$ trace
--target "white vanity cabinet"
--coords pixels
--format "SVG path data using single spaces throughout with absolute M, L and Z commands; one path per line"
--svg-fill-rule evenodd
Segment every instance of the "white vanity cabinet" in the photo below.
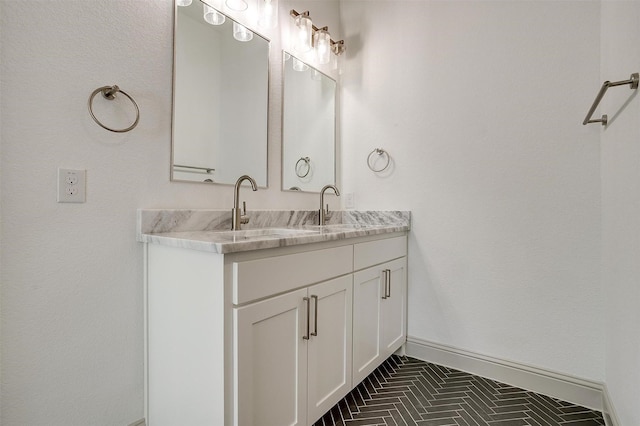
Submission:
M 313 423 L 351 390 L 351 342 L 352 276 L 348 275 L 323 283 L 234 309 L 236 366 L 234 370 L 236 387 L 236 406 L 235 415 L 239 425 L 305 425 Z
M 202 425 L 255 426 L 310 425 L 318 419 L 402 344 L 406 338 L 406 233 L 394 233 L 296 246 L 224 254 L 146 243 L 146 277 L 145 294 L 146 316 L 146 409 L 148 426 Z
M 382 240 L 355 245 L 355 261 L 356 269 L 373 264 L 377 265 L 354 272 L 353 347 L 353 379 L 354 385 L 358 384 L 387 358 L 403 345 L 406 339 L 406 238 L 397 238 L 388 240 Z M 384 259 L 395 259 L 383 263 Z

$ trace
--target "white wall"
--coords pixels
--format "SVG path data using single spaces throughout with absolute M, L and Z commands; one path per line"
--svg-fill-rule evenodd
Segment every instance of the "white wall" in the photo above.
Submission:
M 639 130 L 637 96 L 602 135 L 601 154 L 599 125 L 580 126 L 602 78 L 619 79 L 638 69 L 638 51 L 632 48 L 639 27 L 637 3 L 603 3 L 602 71 L 600 75 L 600 3 L 596 1 L 520 2 L 469 1 L 391 2 L 348 0 L 340 6 L 348 46 L 342 108 L 343 125 L 342 192 L 354 192 L 357 208 L 413 210 L 410 256 L 410 335 L 428 340 L 596 380 L 604 380 L 604 293 L 607 297 L 606 380 L 623 425 L 637 424 L 638 366 L 638 255 L 637 143 Z M 169 182 L 172 0 L 58 0 L 44 2 L 0 2 L 1 80 L 0 212 L 2 401 L 0 423 L 7 425 L 124 425 L 142 417 L 142 248 L 134 241 L 136 208 L 231 208 L 231 187 Z M 317 194 L 280 193 L 281 60 L 278 34 L 271 49 L 269 160 L 269 190 L 242 193 L 250 208 L 316 208 Z M 140 104 L 142 119 L 136 130 L 119 136 L 105 131 L 93 123 L 86 110 L 86 98 L 95 87 L 114 83 L 129 91 Z M 87 168 L 87 204 L 73 205 L 55 203 L 57 167 Z M 315 23 L 328 26 L 341 39 L 335 1 L 281 2 L 280 28 L 285 40 L 288 9 L 310 10 Z M 379 146 L 393 156 L 393 173 L 376 176 L 366 166 L 366 155 Z M 602 107 L 615 112 L 626 94 L 617 88 Z M 601 222 L 604 291 L 600 290 Z M 600 214 L 600 161 L 602 154 L 602 219 Z
M 640 425 L 640 413 L 638 409 L 640 394 L 640 335 L 637 328 L 640 322 L 640 97 L 637 90 L 631 91 L 625 86 L 610 89 L 603 101 L 599 113 L 606 113 L 611 121 L 605 130 L 601 130 L 603 233 L 603 287 L 606 293 L 606 384 L 621 425 Z M 603 1 L 602 6 L 602 68 L 601 81 L 627 80 L 632 72 L 640 72 L 640 51 L 636 42 L 640 37 L 640 1 Z
M 0 422 L 4 425 L 54 426 L 125 425 L 143 416 L 143 359 L 142 246 L 135 241 L 135 212 L 137 208 L 232 208 L 233 193 L 229 186 L 169 182 L 171 102 L 172 26 L 173 0 L 53 0 L 49 1 L 0 1 L 1 80 L 2 94 L 0 109 L 2 118 L 0 179 L 2 283 L 2 410 Z M 316 209 L 318 195 L 280 192 L 280 94 L 281 68 L 279 43 L 274 42 L 271 52 L 269 190 L 242 192 L 249 209 Z M 139 126 L 125 135 L 106 132 L 91 120 L 86 107 L 88 96 L 97 87 L 115 83 L 134 97 L 142 110 Z M 56 204 L 56 175 L 58 167 L 87 169 L 87 202 L 83 204 Z M 310 3 L 309 9 L 337 20 L 335 3 Z M 338 207 L 335 199 L 327 196 L 333 210 Z M 105 121 L 115 115 L 104 110 Z M 127 108 L 124 101 L 111 109 Z
M 598 1 L 503 1 L 403 1 L 383 2 L 351 0 L 342 3 L 341 13 L 348 49 L 342 90 L 343 193 L 354 192 L 357 209 L 405 209 L 413 211 L 409 254 L 409 334 L 421 339 L 594 380 L 603 380 L 603 297 L 600 287 L 600 220 L 599 129 L 580 125 L 599 85 L 600 6 Z M 385 148 L 393 158 L 393 172 L 381 178 L 366 168 L 366 156 L 376 147 Z

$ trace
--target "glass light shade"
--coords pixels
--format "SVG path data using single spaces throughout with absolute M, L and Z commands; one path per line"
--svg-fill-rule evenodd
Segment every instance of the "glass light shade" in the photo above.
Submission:
M 193 0 L 177 0 L 176 3 L 178 6 L 182 6 L 183 7 L 191 5 L 192 1 Z
M 301 53 L 308 52 L 312 47 L 312 20 L 307 16 L 302 14 L 295 17 L 292 29 L 293 32 L 291 36 L 294 50 Z
M 214 9 L 206 4 L 203 4 L 204 14 L 204 20 L 208 23 L 212 25 L 220 25 L 224 23 L 226 19 L 225 16 L 218 12 Z
M 293 70 L 301 72 L 305 71 L 309 69 L 309 66 L 302 61 L 296 58 L 293 58 L 293 61 L 292 66 Z
M 316 59 L 319 64 L 328 64 L 331 59 L 331 40 L 330 35 L 326 28 L 322 28 L 315 32 L 314 39 L 314 46 Z
M 332 62 L 332 66 L 333 70 L 337 71 L 338 75 L 341 75 L 343 72 L 343 64 L 344 58 L 345 52 L 344 54 L 345 49 L 343 44 L 339 42 L 340 44 L 337 43 L 334 47 Z
M 322 77 L 322 73 L 319 71 L 315 69 L 312 69 L 311 74 L 311 76 L 312 80 L 317 81 L 321 81 Z
M 237 40 L 243 42 L 247 42 L 253 39 L 253 32 L 252 32 L 245 27 L 241 25 L 234 21 L 233 26 L 233 37 Z
M 337 71 L 338 75 L 342 75 L 343 71 L 343 60 L 342 55 L 335 55 L 334 53 L 333 64 L 333 70 Z
M 274 28 L 277 26 L 278 14 L 278 0 L 258 0 L 258 25 L 264 28 Z
M 247 9 L 248 7 L 248 3 L 244 0 L 226 0 L 225 4 L 229 9 L 237 11 L 243 11 Z

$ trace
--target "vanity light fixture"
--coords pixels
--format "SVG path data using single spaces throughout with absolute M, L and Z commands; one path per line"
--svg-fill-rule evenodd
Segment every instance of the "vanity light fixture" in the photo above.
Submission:
M 248 8 L 248 4 L 247 1 L 243 0 L 226 0 L 225 3 L 228 8 L 232 10 L 239 11 L 244 11 Z
M 310 51 L 312 47 L 313 25 L 307 10 L 301 14 L 296 13 L 294 16 L 292 10 L 292 15 L 294 18 L 294 24 L 292 27 L 292 32 L 291 37 L 293 41 L 293 50 L 299 53 L 304 53 Z
M 318 29 L 314 34 L 314 49 L 316 57 L 318 64 L 329 64 L 331 57 L 330 58 L 331 50 L 331 38 L 326 25 L 325 27 Z
M 177 0 L 176 2 L 177 6 L 185 7 L 191 5 L 192 1 L 193 0 Z
M 247 29 L 247 28 L 236 22 L 234 22 L 233 25 L 233 35 L 234 39 L 235 39 L 242 42 L 247 42 L 253 39 L 253 32 Z
M 339 73 L 337 74 L 342 74 L 342 55 L 346 49 L 344 44 L 344 40 L 341 40 L 337 42 L 332 42 L 331 49 L 334 54 L 333 59 L 333 69 Z
M 278 14 L 278 0 L 258 0 L 258 25 L 264 28 L 274 28 L 277 26 Z
M 206 22 L 212 25 L 221 25 L 225 22 L 226 18 L 224 15 L 218 12 L 213 8 L 207 4 L 203 4 L 204 13 L 203 17 Z
M 309 15 L 309 11 L 300 13 L 295 10 L 291 10 L 290 15 L 294 20 L 294 24 L 292 27 L 292 46 L 295 51 L 302 53 L 309 52 L 313 47 L 315 58 L 318 64 L 327 64 L 331 62 L 331 53 L 335 54 L 334 61 L 334 69 L 340 69 L 340 65 L 338 59 L 344 52 L 346 48 L 343 40 L 335 41 L 331 38 L 327 27 L 318 28 L 314 26 Z

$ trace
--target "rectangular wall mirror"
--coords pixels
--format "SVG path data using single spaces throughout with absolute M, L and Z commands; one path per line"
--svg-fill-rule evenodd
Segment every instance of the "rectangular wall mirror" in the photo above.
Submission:
M 336 184 L 336 145 L 335 141 L 336 127 L 336 81 L 288 52 L 283 52 L 284 81 L 283 86 L 283 138 L 282 171 L 283 190 L 318 192 L 327 184 Z
M 171 180 L 233 184 L 241 175 L 248 174 L 262 187 L 267 187 L 267 158 L 269 66 L 269 41 L 202 2 L 195 0 L 188 6 L 176 6 L 174 37 L 174 70 Z

